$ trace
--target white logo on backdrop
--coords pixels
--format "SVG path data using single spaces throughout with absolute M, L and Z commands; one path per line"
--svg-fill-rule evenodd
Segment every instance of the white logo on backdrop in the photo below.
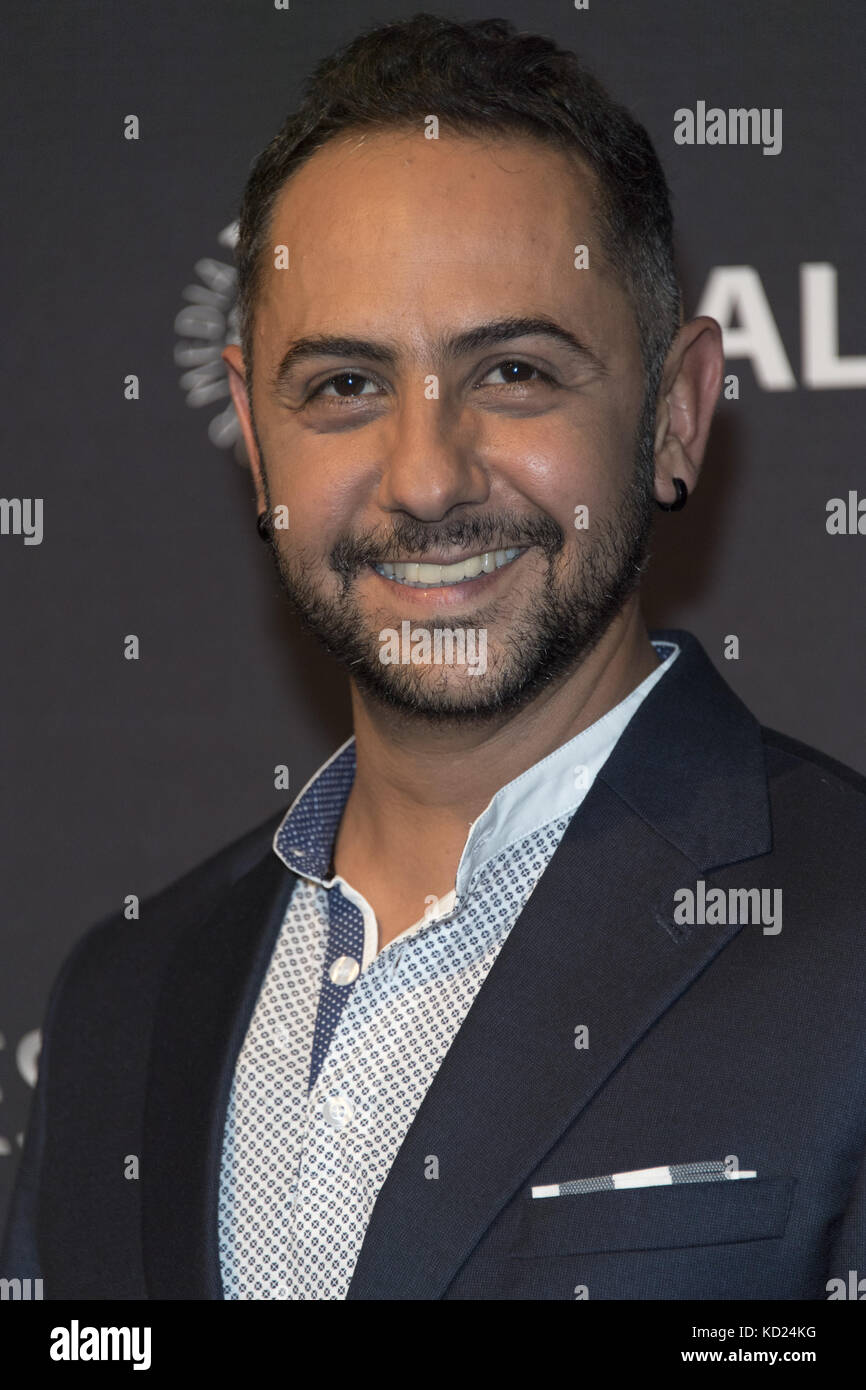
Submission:
M 236 460 L 244 466 L 249 466 L 239 422 L 230 395 L 227 369 L 220 355 L 227 344 L 240 342 L 236 297 L 236 269 L 232 263 L 210 257 L 197 261 L 194 268 L 200 280 L 185 287 L 182 294 L 187 303 L 176 316 L 174 326 L 178 339 L 174 351 L 175 364 L 184 369 L 180 381 L 188 406 L 198 409 L 220 404 L 220 411 L 211 417 L 208 424 L 208 438 L 221 450 L 233 449 Z M 218 243 L 232 252 L 237 240 L 238 225 L 236 221 L 223 228 L 217 238 Z
M 35 1087 L 38 1073 L 38 1063 L 42 1042 L 41 1029 L 34 1029 L 24 1034 L 19 1041 L 15 1052 L 17 1068 L 22 1078 L 31 1088 Z M 0 1157 L 8 1156 L 12 1151 L 12 1142 L 4 1135 L 0 1133 Z M 6 1049 L 6 1041 L 4 1035 L 0 1032 L 0 1052 Z M 18 1133 L 15 1138 L 19 1148 L 23 1142 L 23 1133 Z M 2 1090 L 0 1090 L 0 1103 L 4 1098 Z
M 760 275 L 753 266 L 723 266 L 712 268 L 695 314 L 713 317 L 722 325 L 725 360 L 745 359 L 751 362 L 757 385 L 767 391 L 795 390 L 798 384 Z M 799 268 L 800 340 L 800 384 L 807 389 L 861 389 L 866 387 L 866 356 L 840 354 L 839 313 L 840 293 L 836 268 L 827 262 L 802 263 Z M 860 323 L 855 305 L 847 309 L 847 321 Z

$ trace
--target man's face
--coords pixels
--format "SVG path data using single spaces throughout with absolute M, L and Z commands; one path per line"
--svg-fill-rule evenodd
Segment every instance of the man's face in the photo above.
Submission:
M 601 257 L 589 173 L 539 142 L 517 138 L 488 140 L 389 132 L 360 134 L 327 144 L 290 179 L 275 204 L 255 325 L 252 407 L 265 496 L 272 507 L 288 507 L 289 529 L 274 531 L 275 554 L 284 587 L 301 616 L 366 694 L 417 719 L 471 723 L 516 709 L 577 666 L 633 592 L 645 554 L 650 517 L 654 402 L 643 417 L 644 379 L 634 315 L 619 281 Z M 419 629 L 466 629 L 468 657 L 446 644 L 442 661 L 383 662 L 388 633 L 416 635 Z M 295 359 L 276 382 L 277 369 L 293 344 L 323 336 L 363 340 L 382 349 L 387 357 L 347 344 Z M 487 332 L 504 320 L 543 320 L 559 325 L 584 351 L 540 331 Z M 405 562 L 437 565 L 488 555 L 482 574 L 400 568 Z M 270 247 L 287 246 L 289 268 L 275 269 Z M 589 267 L 574 264 L 578 246 L 588 246 Z

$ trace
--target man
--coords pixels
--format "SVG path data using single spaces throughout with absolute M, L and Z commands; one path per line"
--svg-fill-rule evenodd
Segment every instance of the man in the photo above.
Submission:
M 687 632 L 646 633 L 638 600 L 654 505 L 681 508 L 696 485 L 723 372 L 720 329 L 711 318 L 681 323 L 666 182 L 646 134 L 567 54 L 498 20 L 465 26 L 423 15 L 367 34 L 321 66 L 304 104 L 261 155 L 244 192 L 238 253 L 242 342 L 224 353 L 256 485 L 260 527 L 293 605 L 349 674 L 355 730 L 285 811 L 147 903 L 136 931 L 115 918 L 85 935 L 52 989 L 36 1097 L 7 1234 L 3 1275 L 43 1278 L 46 1298 L 303 1299 L 821 1299 L 866 1262 L 866 1141 L 862 945 L 864 780 L 821 754 L 759 726 Z

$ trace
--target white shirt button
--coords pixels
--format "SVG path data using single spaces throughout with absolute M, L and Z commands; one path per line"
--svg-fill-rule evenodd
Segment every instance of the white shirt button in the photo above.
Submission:
M 354 1111 L 350 1102 L 344 1096 L 337 1096 L 328 1099 L 324 1104 L 323 1113 L 323 1118 L 329 1125 L 338 1130 L 344 1129 L 352 1120 Z
M 351 984 L 357 978 L 360 971 L 360 966 L 358 961 L 352 957 L 343 955 L 337 958 L 332 964 L 329 971 L 329 977 L 334 984 L 344 986 Z

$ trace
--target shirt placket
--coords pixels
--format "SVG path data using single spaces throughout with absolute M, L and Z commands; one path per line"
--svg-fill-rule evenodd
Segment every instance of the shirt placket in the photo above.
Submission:
M 306 1126 L 299 1157 L 297 1203 L 294 1212 L 294 1283 L 297 1297 L 341 1297 L 344 1271 L 340 1250 L 349 1233 L 344 1228 L 346 1221 L 352 1222 L 352 1194 L 355 1184 L 356 1107 L 360 1102 L 351 1067 L 346 1072 L 331 1050 L 342 1016 L 360 978 L 365 960 L 375 957 L 377 926 L 371 908 L 351 900 L 349 886 L 335 883 L 327 892 L 328 930 L 308 1080 Z

